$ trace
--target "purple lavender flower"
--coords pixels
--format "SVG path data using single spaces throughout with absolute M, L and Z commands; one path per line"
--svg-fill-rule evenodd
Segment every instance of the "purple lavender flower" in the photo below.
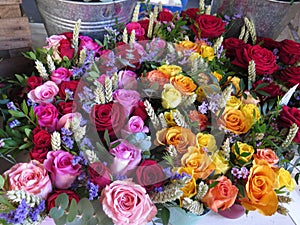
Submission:
M 30 207 L 28 206 L 25 199 L 23 199 L 19 205 L 15 210 L 11 210 L 10 212 L 6 213 L 0 213 L 0 219 L 4 219 L 6 222 L 15 224 L 20 223 L 21 225 L 28 215 Z
M 65 128 L 61 128 L 61 134 L 66 136 L 70 136 L 74 133 L 70 130 Z
M 242 167 L 240 170 L 240 172 L 241 178 L 246 179 L 248 176 L 249 175 L 249 171 L 246 167 Z
M 74 144 L 74 140 L 70 137 L 68 136 L 62 136 L 62 141 L 65 146 L 70 149 L 72 149 Z
M 163 191 L 163 187 L 155 187 L 154 190 L 155 192 L 159 193 Z
M 67 96 L 68 101 L 69 100 L 74 100 L 74 96 L 73 98 L 74 92 L 69 89 L 65 89 L 65 92 Z
M 92 200 L 96 198 L 97 197 L 98 197 L 99 186 L 97 185 L 96 185 L 88 180 L 87 187 L 87 188 L 89 191 L 89 200 Z
M 198 111 L 202 114 L 206 114 L 208 110 L 208 103 L 204 101 L 203 101 L 201 105 L 198 107 Z
M 14 103 L 15 102 L 8 102 L 6 105 L 9 110 L 17 110 L 17 108 Z
M 9 123 L 9 126 L 11 129 L 21 125 L 21 122 L 16 119 L 12 121 Z

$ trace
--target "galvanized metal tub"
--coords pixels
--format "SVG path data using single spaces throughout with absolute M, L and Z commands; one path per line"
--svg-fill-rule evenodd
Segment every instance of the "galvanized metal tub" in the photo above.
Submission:
M 126 23 L 130 21 L 136 1 L 137 0 L 117 0 L 110 2 L 89 2 L 65 0 L 36 0 L 37 6 L 42 18 L 48 35 L 60 34 L 69 31 L 73 31 L 75 23 L 79 19 L 81 19 L 81 24 L 80 31 L 83 35 L 87 35 L 102 41 L 105 33 L 104 27 L 108 26 L 112 26 L 116 24 L 116 18 L 119 23 Z
M 239 14 L 253 19 L 255 23 L 256 27 L 257 35 L 261 37 L 268 37 L 276 39 L 288 24 L 296 15 L 300 10 L 300 2 L 294 2 L 292 6 L 290 3 L 276 0 L 212 0 L 212 13 L 216 13 L 224 15 L 232 16 L 235 14 Z M 232 27 L 231 34 L 236 33 L 238 28 L 241 28 L 237 25 L 234 27 Z

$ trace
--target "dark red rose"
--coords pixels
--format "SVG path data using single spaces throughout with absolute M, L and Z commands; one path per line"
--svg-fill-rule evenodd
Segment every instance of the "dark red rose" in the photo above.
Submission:
M 39 131 L 34 134 L 33 135 L 33 142 L 35 146 L 35 147 L 39 148 L 50 147 L 51 145 L 51 135 L 45 130 L 41 130 Z
M 91 182 L 97 185 L 98 185 L 100 190 L 104 188 L 107 185 L 111 183 L 111 179 L 112 177 L 111 172 L 103 163 L 99 162 L 97 162 L 90 164 L 88 167 L 88 172 L 90 179 Z
M 167 178 L 163 171 L 163 167 L 153 160 L 148 159 L 144 161 L 137 167 L 136 174 L 136 180 L 141 186 L 145 187 L 147 191 L 150 191 L 157 187 L 161 187 L 164 183 Z
M 72 42 L 66 39 L 62 39 L 61 41 L 60 39 L 60 43 L 58 49 L 58 50 L 61 56 L 62 57 L 66 56 L 68 59 L 72 59 L 74 55 L 74 50 L 75 52 L 74 47 L 73 49 L 71 45 L 72 43 Z
M 95 124 L 97 131 L 102 132 L 106 131 L 107 130 L 110 137 L 115 137 L 124 126 L 126 122 L 126 118 L 125 113 L 123 106 L 118 103 L 116 103 L 110 102 L 110 103 L 95 105 L 92 108 L 90 116 L 91 116 L 91 121 Z
M 281 62 L 288 65 L 292 65 L 299 61 L 300 59 L 300 43 L 298 43 L 292 40 L 284 39 L 286 40 L 281 41 L 280 43 L 281 45 L 279 53 L 279 58 Z
M 73 32 L 65 32 L 61 34 L 64 35 L 68 40 L 72 41 L 73 37 Z
M 200 9 L 198 8 L 190 8 L 186 10 L 181 13 L 182 17 L 185 19 L 189 19 L 190 22 L 194 21 L 195 19 L 196 21 L 197 16 L 200 15 Z
M 49 148 L 45 147 L 46 148 L 40 148 L 34 147 L 30 150 L 29 155 L 31 160 L 36 160 L 42 163 L 43 163 L 47 156 L 48 151 L 49 153 Z
M 279 85 L 278 85 L 273 82 L 266 81 L 260 80 L 258 81 L 253 84 L 253 88 L 255 88 L 260 84 L 264 83 L 268 83 L 268 85 L 258 89 L 262 91 L 263 91 L 271 95 L 267 97 L 270 98 L 277 98 L 279 96 L 283 96 L 283 94 L 284 94 Z
M 258 44 L 263 47 L 269 49 L 267 50 L 273 51 L 275 49 L 279 49 L 281 44 L 280 43 L 280 42 L 273 40 L 275 39 L 264 37 L 261 37 L 257 38 L 257 44 Z
M 73 101 L 69 101 L 67 102 L 59 102 L 58 105 L 58 109 L 60 113 L 60 114 L 64 115 L 70 113 L 71 113 L 76 110 L 76 109 L 75 105 Z
M 280 75 L 277 78 L 285 82 L 288 87 L 292 87 L 297 84 L 299 84 L 298 89 L 300 89 L 300 67 L 293 67 L 293 66 L 284 69 L 280 71 Z
M 59 91 L 58 95 L 59 95 L 61 99 L 65 100 L 67 95 L 67 92 L 70 91 L 74 92 L 73 93 L 73 97 L 76 91 L 76 89 L 79 83 L 79 81 L 75 80 L 71 80 L 73 81 L 63 81 L 59 86 Z M 65 90 L 69 90 L 67 91 Z
M 231 37 L 230 38 L 226 38 L 223 42 L 223 46 L 226 51 L 225 52 L 226 56 L 231 58 L 233 59 L 236 55 L 236 49 L 239 49 L 246 45 L 246 43 L 242 40 L 237 38 Z
M 34 89 L 42 84 L 42 78 L 40 77 L 34 76 L 30 76 L 32 77 L 28 77 L 27 82 L 28 85 L 30 89 Z
M 195 21 L 195 22 L 191 27 L 192 30 L 198 38 L 208 38 L 212 39 L 221 36 L 225 31 L 225 27 L 226 23 L 222 21 L 222 19 L 215 16 L 204 14 L 200 15 L 198 15 Z
M 145 31 L 145 35 L 143 36 L 146 36 L 148 32 L 148 29 L 150 20 L 148 19 L 141 19 L 143 20 L 139 20 L 138 22 Z M 155 27 L 155 24 L 154 25 Z
M 59 189 L 54 191 L 53 191 L 47 199 L 47 209 L 49 212 L 51 208 L 55 207 L 55 201 L 56 199 L 59 195 L 64 193 L 68 195 L 69 200 L 69 204 L 71 203 L 72 199 L 75 199 L 77 203 L 79 202 L 80 198 L 76 193 L 70 190 L 63 190 Z
M 300 110 L 294 107 L 283 106 L 283 107 L 280 113 L 280 125 L 283 127 L 288 127 L 288 128 L 293 124 L 295 123 L 299 128 L 300 126 Z M 299 129 L 294 139 L 292 140 L 298 144 L 300 144 L 300 129 Z
M 140 101 L 138 104 L 138 106 L 134 108 L 132 115 L 133 116 L 137 116 L 141 117 L 144 122 L 148 116 L 147 112 L 145 108 L 145 106 L 143 102 L 144 101 Z
M 157 20 L 161 22 L 171 22 L 173 18 L 173 16 L 174 16 L 172 12 L 168 10 L 165 10 L 161 11 L 158 15 L 158 16 Z
M 254 60 L 256 67 L 256 73 L 259 75 L 272 74 L 279 69 L 276 63 L 276 56 L 270 51 L 269 50 L 258 45 L 251 46 L 249 43 L 242 48 L 236 50 L 236 56 L 232 63 L 233 64 L 240 67 L 247 69 L 250 61 Z

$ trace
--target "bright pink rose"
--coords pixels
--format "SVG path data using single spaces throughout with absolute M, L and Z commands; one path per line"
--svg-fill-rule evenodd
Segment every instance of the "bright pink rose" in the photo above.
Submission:
M 144 125 L 144 122 L 141 117 L 137 116 L 132 116 L 128 121 L 127 125 L 125 127 L 126 130 L 131 133 L 136 133 L 140 132 L 147 133 L 149 132 L 149 128 Z
M 137 79 L 136 81 L 137 74 L 135 72 L 128 70 L 120 70 L 118 74 L 119 79 L 118 82 L 118 87 L 121 89 L 127 89 L 136 90 L 137 88 Z
M 137 106 L 140 99 L 140 95 L 138 91 L 132 90 L 119 89 L 113 93 L 113 98 L 114 96 L 115 101 L 119 102 L 124 108 L 126 117 L 127 116 L 130 115 L 131 111 L 132 113 L 133 108 Z
M 13 166 L 3 174 L 8 174 L 9 186 L 9 190 L 22 190 L 30 193 L 31 194 L 40 196 L 44 199 L 47 199 L 48 194 L 52 192 L 52 184 L 47 171 L 41 163 L 35 160 L 33 160 L 27 163 L 19 163 Z
M 32 102 L 39 103 L 49 103 L 53 101 L 55 97 L 58 93 L 59 89 L 57 85 L 52 81 L 48 81 L 43 84 L 30 91 L 27 96 Z
M 82 48 L 86 48 L 86 49 L 94 51 L 96 53 L 100 53 L 100 49 L 103 47 L 101 46 L 92 39 L 91 37 L 85 36 L 80 35 L 79 37 L 80 41 L 79 50 L 84 49 Z
M 129 35 L 131 34 L 132 30 L 135 30 L 135 35 L 138 40 L 140 40 L 144 37 L 145 33 L 144 27 L 143 29 L 142 26 L 137 22 L 131 22 L 127 24 L 126 27 L 127 31 Z
M 117 180 L 112 183 L 104 188 L 101 194 L 101 203 L 103 206 L 103 210 L 107 216 L 111 218 L 115 224 L 122 225 L 144 225 L 152 220 L 156 216 L 157 212 L 155 205 L 151 202 L 150 198 L 143 187 L 135 183 L 130 180 Z
M 45 128 L 49 131 L 54 131 L 55 128 L 58 120 L 58 111 L 56 107 L 50 103 L 44 103 L 35 107 L 34 110 L 35 115 L 38 117 L 38 123 L 41 127 Z
M 58 85 L 63 81 L 70 81 L 71 75 L 72 77 L 72 73 L 69 69 L 62 67 L 57 69 L 53 71 L 52 70 L 51 79 L 51 80 L 57 84 Z
M 44 162 L 44 166 L 50 173 L 51 179 L 54 184 L 55 187 L 61 189 L 66 189 L 70 187 L 75 180 L 78 175 L 80 175 L 81 171 L 81 165 L 79 164 L 73 165 L 72 163 L 73 155 L 70 153 L 62 150 L 58 150 L 56 151 L 52 151 L 48 152 L 47 157 Z
M 114 148 L 110 149 L 110 153 L 115 157 L 111 166 L 112 173 L 115 174 L 120 175 L 124 175 L 129 171 L 137 167 L 141 160 L 141 150 L 127 141 L 119 138 L 118 142 L 121 142 Z

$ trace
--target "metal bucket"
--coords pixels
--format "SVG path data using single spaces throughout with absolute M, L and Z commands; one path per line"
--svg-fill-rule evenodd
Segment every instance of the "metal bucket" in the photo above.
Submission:
M 223 15 L 233 16 L 235 14 L 239 14 L 253 19 L 256 27 L 257 35 L 261 37 L 267 37 L 271 38 L 276 39 L 288 24 L 296 15 L 300 10 L 300 2 L 295 2 L 291 6 L 289 2 L 278 1 L 276 0 L 212 0 L 212 13 L 217 13 Z M 238 32 L 240 26 L 236 25 L 232 27 L 231 34 Z
M 45 26 L 48 35 L 60 34 L 69 31 L 73 31 L 75 23 L 79 19 L 81 19 L 81 25 L 80 30 L 81 34 L 90 36 L 99 40 L 103 40 L 105 32 L 104 28 L 108 26 L 112 26 L 116 24 L 116 19 L 120 23 L 128 23 L 131 19 L 136 0 L 117 0 L 110 2 L 85 2 L 66 0 L 36 0 L 37 5 Z

